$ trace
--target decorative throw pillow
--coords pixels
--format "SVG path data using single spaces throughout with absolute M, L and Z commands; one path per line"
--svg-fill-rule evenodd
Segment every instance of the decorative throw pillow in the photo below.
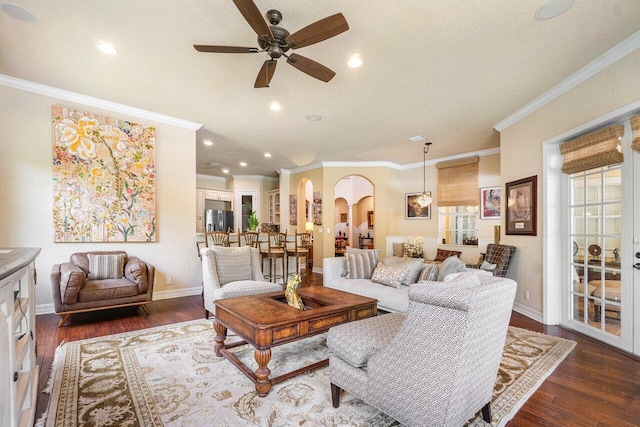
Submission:
M 424 265 L 424 260 L 421 258 L 402 258 L 393 256 L 395 257 L 386 257 L 381 260 L 382 264 L 386 266 L 400 267 L 408 270 L 405 276 L 402 281 L 402 285 L 410 285 L 417 282 Z
M 393 256 L 398 257 L 403 257 L 405 254 L 405 244 L 401 242 L 402 243 L 393 243 Z
M 433 264 L 424 264 L 418 279 L 419 282 L 424 281 L 436 281 L 437 279 L 439 270 L 437 265 Z
M 362 253 L 373 254 L 375 260 L 374 269 L 377 264 L 379 260 L 380 249 L 362 249 L 354 248 L 347 246 L 345 250 L 345 253 L 349 253 L 354 254 Z
M 497 265 L 498 264 L 492 264 L 488 262 L 485 259 L 480 266 L 480 269 L 490 271 L 494 272 L 493 271 L 496 269 Z
M 87 256 L 89 260 L 89 273 L 87 279 L 91 280 L 114 279 L 121 279 L 123 276 L 125 254 L 95 254 L 89 253 Z
M 462 252 L 453 250 L 447 250 L 438 248 L 437 250 L 437 254 L 434 260 L 434 261 L 439 262 L 441 262 L 448 258 L 452 256 L 456 256 L 458 257 L 460 256 Z
M 462 272 L 466 267 L 465 263 L 461 259 L 456 256 L 450 256 L 443 261 L 439 268 L 438 276 L 437 277 L 437 281 L 442 282 L 445 276 L 452 273 Z
M 377 264 L 377 260 L 372 252 L 353 253 L 345 252 L 347 271 L 346 277 L 350 279 L 371 279 L 374 268 Z
M 403 267 L 397 266 L 386 266 L 382 263 L 379 263 L 373 272 L 372 276 L 371 278 L 372 282 L 394 287 L 399 289 L 402 281 L 408 272 L 408 269 Z
M 247 280 L 252 280 L 251 261 L 251 248 L 247 246 L 236 248 L 217 246 L 213 246 L 212 249 L 215 255 L 215 261 L 218 278 L 221 286 L 231 282 Z

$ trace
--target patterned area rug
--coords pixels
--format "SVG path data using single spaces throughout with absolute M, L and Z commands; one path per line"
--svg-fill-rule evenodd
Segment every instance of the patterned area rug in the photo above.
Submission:
M 274 386 L 265 398 L 258 397 L 253 384 L 226 359 L 214 357 L 213 348 L 213 332 L 211 321 L 199 320 L 63 344 L 57 349 L 49 386 L 50 397 L 49 408 L 37 425 L 68 427 L 85 425 L 102 426 L 292 426 L 397 426 L 396 422 L 368 405 L 348 394 L 343 395 L 339 409 L 334 409 L 331 404 L 328 367 L 287 380 Z M 575 346 L 574 342 L 510 326 L 492 401 L 493 425 L 504 425 Z M 274 376 L 327 357 L 325 334 L 274 348 L 269 368 Z M 233 349 L 252 370 L 257 368 L 251 347 L 245 345 Z M 488 425 L 478 417 L 469 421 L 468 426 Z

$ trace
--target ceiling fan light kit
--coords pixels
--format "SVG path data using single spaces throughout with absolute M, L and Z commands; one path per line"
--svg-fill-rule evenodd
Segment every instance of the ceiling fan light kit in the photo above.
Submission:
M 248 47 L 206 45 L 193 45 L 197 51 L 205 53 L 254 53 L 265 52 L 270 56 L 263 64 L 254 83 L 254 88 L 261 88 L 268 87 L 276 68 L 278 58 L 284 56 L 289 64 L 308 75 L 324 82 L 330 81 L 336 73 L 330 69 L 310 59 L 295 53 L 288 55 L 287 51 L 304 47 L 329 39 L 349 29 L 347 22 L 341 13 L 334 14 L 309 25 L 292 34 L 278 25 L 282 19 L 282 13 L 274 9 L 268 11 L 265 15 L 271 25 L 269 25 L 252 0 L 234 0 L 235 5 L 257 35 L 257 40 L 260 48 Z

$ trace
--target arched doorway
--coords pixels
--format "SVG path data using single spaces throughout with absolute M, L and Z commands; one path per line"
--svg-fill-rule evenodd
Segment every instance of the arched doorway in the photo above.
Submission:
M 336 244 L 336 255 L 341 255 L 345 245 L 360 248 L 373 248 L 375 233 L 374 187 L 371 181 L 359 175 L 349 175 L 342 178 L 335 184 L 334 193 L 334 204 L 335 208 L 334 219 L 334 224 Z

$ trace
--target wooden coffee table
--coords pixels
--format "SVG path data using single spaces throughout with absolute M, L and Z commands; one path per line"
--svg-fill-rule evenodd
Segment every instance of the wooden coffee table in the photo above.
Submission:
M 243 372 L 253 382 L 260 398 L 266 396 L 273 385 L 308 371 L 328 365 L 328 359 L 323 360 L 277 377 L 269 378 L 271 372 L 267 366 L 271 358 L 271 348 L 325 332 L 332 326 L 377 315 L 377 300 L 319 286 L 298 289 L 307 310 L 302 311 L 289 306 L 284 295 L 284 291 L 219 300 L 215 302 L 215 317 L 213 326 L 216 332 L 214 351 L 218 357 L 224 356 Z M 254 373 L 232 353 L 227 350 L 247 343 L 254 347 L 254 356 L 259 368 Z M 244 340 L 224 345 L 228 328 Z

